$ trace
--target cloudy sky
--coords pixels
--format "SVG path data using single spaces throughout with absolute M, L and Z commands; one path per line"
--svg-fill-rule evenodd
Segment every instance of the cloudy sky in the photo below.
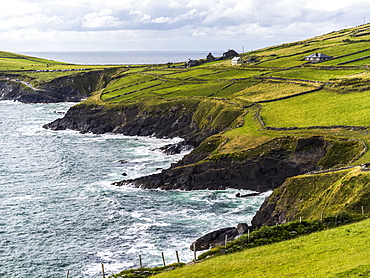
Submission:
M 152 50 L 179 51 L 221 51 L 232 48 L 238 51 L 256 49 L 267 46 L 304 39 L 347 27 L 352 27 L 370 21 L 370 1 L 366 0 L 64 0 L 60 1 L 40 0 L 9 0 L 2 3 L 0 13 L 0 50 L 15 52 L 26 51 L 125 51 L 137 50 L 146 51 Z

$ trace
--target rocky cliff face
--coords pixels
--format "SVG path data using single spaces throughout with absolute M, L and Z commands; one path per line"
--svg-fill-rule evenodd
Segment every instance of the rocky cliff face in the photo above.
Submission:
M 184 157 L 188 164 L 177 167 L 173 167 L 160 173 L 132 180 L 114 183 L 119 186 L 128 183 L 132 184 L 137 187 L 148 188 L 158 188 L 166 190 L 178 189 L 185 190 L 190 190 L 211 189 L 216 190 L 230 188 L 254 190 L 261 192 L 271 190 L 278 187 L 289 177 L 305 173 L 317 169 L 317 163 L 326 155 L 328 148 L 327 142 L 321 137 L 317 137 L 302 139 L 296 139 L 287 137 L 275 139 L 251 151 L 251 153 L 240 154 L 241 157 L 231 156 L 226 155 L 200 162 Z
M 225 126 L 212 126 L 211 124 L 202 129 L 194 117 L 199 107 L 199 102 L 194 102 L 190 107 L 180 103 L 174 105 L 170 104 L 164 107 L 160 106 L 148 109 L 148 107 L 143 107 L 142 104 L 136 104 L 121 106 L 117 108 L 108 108 L 104 106 L 90 106 L 81 104 L 71 108 L 64 117 L 44 126 L 46 128 L 57 130 L 69 129 L 76 130 L 83 132 L 90 132 L 98 134 L 109 132 L 133 136 L 137 135 L 142 136 L 155 136 L 159 138 L 170 137 L 181 137 L 189 144 L 193 146 L 198 146 L 204 139 L 225 129 Z M 233 117 L 238 117 L 242 112 L 238 113 Z
M 0 100 L 13 100 L 28 103 L 47 103 L 64 102 L 68 101 L 73 102 L 78 102 L 90 95 L 94 91 L 109 81 L 107 77 L 105 76 L 103 71 L 91 71 L 93 72 L 81 73 L 70 76 L 58 78 L 46 83 L 39 85 L 37 89 L 19 81 L 4 80 L 0 82 Z M 19 78 L 17 77 L 11 76 L 14 78 Z
M 158 188 L 167 190 L 178 189 L 185 190 L 218 189 L 232 188 L 253 190 L 262 192 L 276 188 L 282 184 L 287 178 L 317 169 L 318 162 L 326 155 L 328 148 L 328 142 L 321 137 L 298 139 L 288 137 L 275 139 L 253 150 L 237 155 L 224 155 L 209 159 L 205 159 L 220 143 L 220 136 L 214 136 L 201 143 L 206 138 L 221 131 L 217 129 L 201 129 L 197 124 L 193 116 L 196 110 L 179 105 L 174 108 L 173 106 L 153 112 L 147 112 L 138 105 L 123 106 L 118 109 L 108 109 L 103 106 L 89 106 L 80 104 L 70 109 L 64 117 L 44 126 L 53 130 L 67 129 L 78 130 L 82 132 L 104 133 L 109 132 L 130 135 L 154 135 L 158 137 L 173 137 L 180 136 L 193 146 L 199 146 L 189 155 L 185 156 L 183 160 L 175 164 L 169 169 L 165 170 L 160 173 L 132 180 L 117 182 L 118 186 L 128 183 L 144 188 Z

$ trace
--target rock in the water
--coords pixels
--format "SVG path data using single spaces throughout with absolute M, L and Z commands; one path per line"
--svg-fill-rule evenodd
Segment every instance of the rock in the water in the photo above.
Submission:
M 190 144 L 189 146 L 186 141 L 184 141 L 177 143 L 173 144 L 169 144 L 159 148 L 159 150 L 166 154 L 170 155 L 179 154 L 184 151 L 188 151 L 192 149 L 193 148 Z
M 239 234 L 238 230 L 236 228 L 232 227 L 227 227 L 229 228 L 223 228 L 209 233 L 198 239 L 194 242 L 191 244 L 190 248 L 193 252 L 195 246 L 195 251 L 206 250 L 218 245 L 223 245 L 225 242 L 225 237 L 227 236 L 228 241 L 230 241 L 236 238 Z
M 242 195 L 239 193 L 238 192 L 235 196 L 239 198 L 250 197 L 258 196 L 262 193 L 253 193 Z

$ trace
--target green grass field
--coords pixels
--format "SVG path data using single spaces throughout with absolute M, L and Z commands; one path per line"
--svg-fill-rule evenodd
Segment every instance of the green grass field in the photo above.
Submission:
M 232 278 L 257 277 L 331 277 L 370 277 L 370 264 L 368 258 L 368 250 L 370 247 L 370 235 L 368 232 L 370 228 L 370 220 L 364 221 L 316 233 L 291 240 L 255 248 L 232 254 L 217 257 L 191 266 L 187 266 L 173 271 L 167 272 L 154 276 L 160 278 L 174 278 L 178 277 L 201 278 L 223 278 L 228 277 Z
M 349 93 L 345 94 L 340 94 L 330 91 L 322 90 L 320 91 L 292 98 L 269 103 L 262 104 L 261 116 L 267 126 L 278 127 L 297 127 L 320 126 L 342 125 L 357 126 L 370 126 L 370 116 L 369 112 L 370 106 L 370 91 Z

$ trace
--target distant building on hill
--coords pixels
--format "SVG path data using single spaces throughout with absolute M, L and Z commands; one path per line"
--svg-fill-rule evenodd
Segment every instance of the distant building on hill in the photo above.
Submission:
M 215 61 L 215 57 L 211 54 L 213 53 L 209 53 L 206 57 L 207 62 L 211 62 Z
M 242 57 L 235 57 L 231 59 L 231 65 L 235 65 L 234 66 L 242 64 L 243 62 L 241 58 Z
M 332 57 L 321 53 L 315 53 L 305 57 L 305 60 L 308 61 L 313 62 L 313 63 L 326 61 L 332 59 Z
M 200 65 L 200 62 L 197 60 L 193 60 L 189 59 L 185 64 L 186 69 L 187 68 L 196 66 Z
M 246 58 L 248 59 L 244 62 L 249 63 L 255 63 L 259 61 L 257 59 L 253 57 L 248 57 L 250 58 Z
M 229 49 L 227 52 L 223 53 L 223 59 L 227 59 L 232 58 L 238 56 L 238 54 L 235 50 Z

